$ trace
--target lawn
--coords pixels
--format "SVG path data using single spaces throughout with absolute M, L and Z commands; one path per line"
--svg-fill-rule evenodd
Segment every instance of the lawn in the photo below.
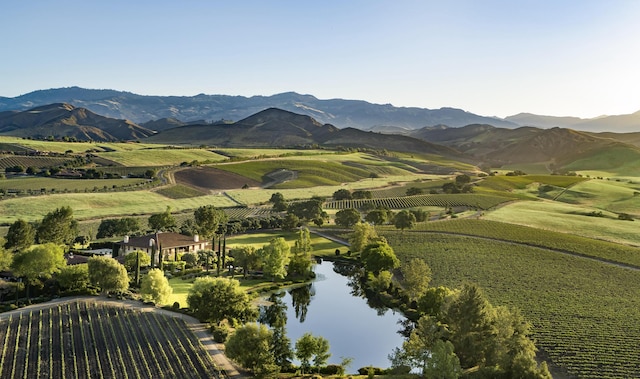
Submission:
M 296 232 L 264 232 L 262 233 L 251 233 L 233 236 L 227 238 L 227 248 L 231 249 L 235 246 L 247 245 L 255 247 L 257 249 L 269 243 L 272 238 L 280 237 L 284 237 L 292 248 L 297 237 Z M 193 283 L 194 279 L 183 280 L 182 278 L 177 277 L 169 280 L 170 285 L 173 289 L 173 293 L 167 304 L 172 304 L 177 301 L 182 308 L 187 306 L 187 298 L 188 292 Z M 346 247 L 314 234 L 311 234 L 312 245 L 313 249 L 312 254 L 316 256 L 335 256 L 335 249 L 340 249 L 343 253 L 347 251 Z M 241 287 L 246 290 L 250 290 L 266 282 L 264 280 L 250 279 L 242 279 L 239 275 L 235 277 L 240 281 Z M 210 272 L 215 272 L 215 269 Z

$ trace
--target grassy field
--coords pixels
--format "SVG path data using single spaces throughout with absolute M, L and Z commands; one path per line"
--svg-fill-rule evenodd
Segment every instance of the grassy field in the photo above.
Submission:
M 188 162 L 195 161 L 211 163 L 224 161 L 228 158 L 205 149 L 178 149 L 159 147 L 149 148 L 133 150 L 122 150 L 98 153 L 96 155 L 113 161 L 126 166 L 157 166 L 178 165 L 183 162 Z
M 640 217 L 640 184 L 626 181 L 604 180 L 591 180 L 576 184 L 556 198 L 557 201 L 586 206 L 618 213 L 622 212 L 636 215 Z
M 106 143 L 100 142 L 70 142 L 48 141 L 23 139 L 16 137 L 0 136 L 0 143 L 13 144 L 24 147 L 28 149 L 49 152 L 64 153 L 69 150 L 75 153 L 81 153 L 89 150 L 102 151 L 125 151 L 138 150 L 148 148 L 157 148 L 162 145 L 127 142 Z
M 596 217 L 586 216 L 591 212 L 599 212 L 600 209 L 549 201 L 522 201 L 508 204 L 497 209 L 486 213 L 483 217 L 489 220 L 528 226 L 536 228 L 549 230 L 631 245 L 640 246 L 640 237 L 637 222 L 618 220 L 616 215 L 606 211 L 602 212 L 604 217 Z
M 533 324 L 536 343 L 555 363 L 567 368 L 573 374 L 583 378 L 627 378 L 640 376 L 640 357 L 637 353 L 640 348 L 640 329 L 636 327 L 640 321 L 640 276 L 637 272 L 607 264 L 527 246 L 498 241 L 481 240 L 470 237 L 428 233 L 384 232 L 402 262 L 407 262 L 414 257 L 423 258 L 431 267 L 433 274 L 432 285 L 460 286 L 471 281 L 483 288 L 494 305 L 516 306 Z
M 23 219 L 27 221 L 39 221 L 46 213 L 63 206 L 70 206 L 73 210 L 75 219 L 85 219 L 148 214 L 164 212 L 168 206 L 175 212 L 195 209 L 200 206 L 210 204 L 220 208 L 237 206 L 238 204 L 223 194 L 211 195 L 181 199 L 170 199 L 154 192 L 148 191 L 134 191 L 130 192 L 73 194 L 59 194 L 31 197 L 27 200 L 23 198 L 9 199 L 0 201 L 0 224 L 12 223 L 18 219 Z

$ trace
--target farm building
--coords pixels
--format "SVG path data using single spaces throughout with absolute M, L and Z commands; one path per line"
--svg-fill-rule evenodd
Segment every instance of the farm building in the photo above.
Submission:
M 195 252 L 209 248 L 210 242 L 200 240 L 198 235 L 192 236 L 188 236 L 176 233 L 168 232 L 160 232 L 137 237 L 126 237 L 119 243 L 122 256 L 134 251 L 143 251 L 151 255 L 154 248 L 161 252 L 161 256 L 168 258 L 178 253 Z

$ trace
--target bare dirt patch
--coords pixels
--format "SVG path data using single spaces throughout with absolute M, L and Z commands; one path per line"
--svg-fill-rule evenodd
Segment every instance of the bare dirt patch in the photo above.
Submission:
M 250 187 L 256 187 L 262 184 L 247 177 L 210 167 L 197 167 L 195 168 L 189 168 L 175 172 L 174 176 L 176 183 L 207 190 L 220 190 L 239 189 L 246 185 Z

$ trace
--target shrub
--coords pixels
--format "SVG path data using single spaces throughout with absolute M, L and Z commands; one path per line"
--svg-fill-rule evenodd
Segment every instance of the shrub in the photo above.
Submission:
M 211 332 L 215 341 L 219 343 L 224 343 L 230 333 L 230 329 L 226 323 L 222 323 L 220 324 L 211 326 Z
M 341 371 L 341 367 L 339 365 L 331 364 L 326 366 L 319 369 L 319 372 L 324 375 L 336 375 Z

